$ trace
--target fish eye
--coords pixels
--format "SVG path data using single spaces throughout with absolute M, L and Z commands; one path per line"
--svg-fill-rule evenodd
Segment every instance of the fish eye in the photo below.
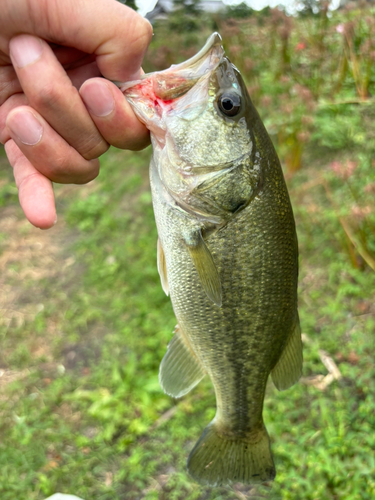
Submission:
M 224 115 L 229 116 L 233 116 L 237 115 L 240 110 L 241 106 L 241 100 L 240 96 L 236 93 L 223 93 L 218 100 L 218 105 L 219 109 Z

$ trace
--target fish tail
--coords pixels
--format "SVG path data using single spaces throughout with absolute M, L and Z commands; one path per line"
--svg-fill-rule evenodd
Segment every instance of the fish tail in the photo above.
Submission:
M 257 431 L 241 438 L 225 434 L 214 421 L 207 426 L 202 435 L 189 455 L 187 466 L 189 473 L 198 483 L 211 486 L 217 486 L 240 482 L 246 484 L 254 484 L 275 479 L 276 473 L 270 447 L 269 436 L 263 423 Z

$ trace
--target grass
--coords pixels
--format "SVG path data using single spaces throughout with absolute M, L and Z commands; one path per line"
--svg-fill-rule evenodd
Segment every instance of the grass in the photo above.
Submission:
M 77 495 L 86 500 L 158 499 L 163 500 L 225 500 L 251 498 L 322 500 L 372 500 L 375 496 L 375 374 L 374 351 L 375 311 L 375 274 L 371 266 L 375 243 L 373 152 L 375 148 L 372 104 L 326 104 L 328 100 L 316 102 L 310 114 L 309 135 L 301 152 L 301 168 L 286 170 L 299 236 L 301 268 L 299 290 L 301 324 L 304 335 L 304 380 L 281 394 L 269 382 L 263 415 L 270 435 L 278 473 L 275 482 L 255 491 L 237 485 L 230 489 L 203 489 L 188 478 L 185 468 L 186 457 L 214 413 L 215 399 L 208 379 L 179 401 L 163 395 L 158 383 L 158 367 L 176 324 L 169 299 L 162 292 L 156 268 L 156 235 L 148 183 L 149 149 L 136 154 L 112 149 L 102 159 L 101 175 L 86 187 L 56 186 L 59 223 L 47 233 L 34 229 L 23 218 L 3 154 L 0 158 L 0 283 L 1 291 L 0 347 L 0 491 L 2 500 L 41 500 L 58 491 Z M 263 105 L 259 105 L 282 157 L 294 149 L 281 142 L 276 129 L 287 111 L 281 109 L 280 122 L 273 121 L 277 105 L 271 115 Z M 336 362 L 342 377 L 323 388 L 319 383 L 328 372 L 322 361 L 322 349 Z M 356 84 L 348 71 L 342 84 L 346 98 L 356 96 Z M 265 80 L 272 81 L 271 68 L 262 68 Z M 271 96 L 273 104 L 286 89 L 279 88 Z M 301 110 L 298 103 L 294 117 L 302 126 Z M 240 34 L 253 26 L 240 21 Z

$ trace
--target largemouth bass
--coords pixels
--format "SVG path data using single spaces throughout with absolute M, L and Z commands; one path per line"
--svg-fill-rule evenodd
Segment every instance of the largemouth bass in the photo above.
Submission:
M 214 33 L 197 55 L 185 62 L 163 71 L 145 75 L 141 80 L 123 85 L 122 90 L 139 118 L 150 129 L 153 148 L 150 175 L 153 203 L 159 239 L 157 247 L 158 267 L 164 291 L 170 295 L 178 325 L 160 367 L 160 383 L 166 393 L 177 399 L 187 393 L 207 374 L 211 379 L 216 395 L 217 411 L 214 419 L 206 428 L 189 456 L 187 465 L 190 475 L 200 483 L 215 486 L 239 482 L 251 484 L 271 480 L 276 476 L 268 435 L 262 417 L 264 394 L 269 373 L 278 390 L 287 389 L 300 378 L 302 366 L 302 348 L 297 306 L 298 249 L 293 213 L 278 157 L 260 118 L 251 101 L 240 73 L 225 55 L 219 34 Z

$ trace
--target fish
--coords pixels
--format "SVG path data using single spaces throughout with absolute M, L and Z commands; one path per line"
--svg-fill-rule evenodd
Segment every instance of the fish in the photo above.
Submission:
M 192 479 L 205 486 L 224 486 L 236 483 L 255 484 L 273 480 L 276 473 L 268 435 L 262 415 L 266 386 L 269 375 L 277 389 L 285 390 L 297 382 L 302 372 L 302 345 L 297 303 L 298 246 L 293 212 L 278 156 L 248 93 L 240 72 L 225 55 L 220 34 L 213 33 L 199 52 L 188 60 L 165 70 L 143 75 L 140 80 L 124 83 L 121 89 L 137 116 L 150 129 L 153 151 L 150 167 L 150 181 L 155 219 L 158 233 L 157 264 L 163 290 L 170 297 L 177 322 L 177 327 L 160 366 L 159 381 L 165 393 L 178 399 L 191 391 L 207 374 L 212 381 L 217 403 L 216 415 L 205 429 L 188 457 L 187 469 Z

